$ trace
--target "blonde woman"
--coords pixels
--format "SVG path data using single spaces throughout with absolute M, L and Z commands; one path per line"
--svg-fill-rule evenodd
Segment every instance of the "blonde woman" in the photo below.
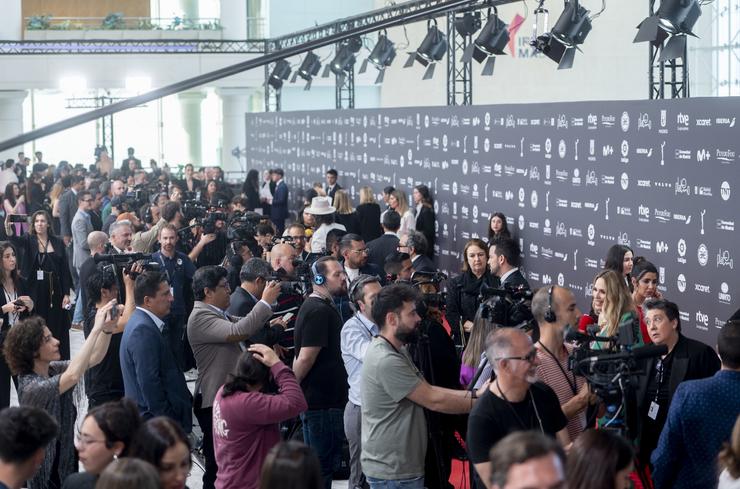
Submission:
M 360 205 L 355 209 L 360 223 L 360 234 L 366 243 L 375 239 L 381 236 L 383 232 L 380 222 L 381 209 L 375 198 L 372 188 L 368 186 L 365 186 L 360 189 Z
M 597 275 L 594 281 L 593 294 L 604 297 L 598 322 L 600 329 L 599 336 L 613 337 L 619 333 L 619 326 L 622 322 L 638 318 L 634 303 L 624 280 L 615 270 L 604 270 Z M 644 345 L 640 332 L 638 319 L 633 336 L 633 346 L 640 346 Z M 603 342 L 595 342 L 594 348 L 602 348 L 606 346 Z
M 333 200 L 333 204 L 336 209 L 336 222 L 345 226 L 348 233 L 359 234 L 360 228 L 360 222 L 357 214 L 351 203 L 349 196 L 345 190 L 340 189 L 335 192 Z
M 401 225 L 398 231 L 398 235 L 402 236 L 410 230 L 415 230 L 415 218 L 408 204 L 408 199 L 405 193 L 401 190 L 396 189 L 391 194 L 388 201 L 389 207 L 397 212 L 401 217 Z
M 60 222 L 59 201 L 64 189 L 60 180 L 53 185 L 49 194 L 52 212 L 52 228 L 55 234 L 60 234 Z

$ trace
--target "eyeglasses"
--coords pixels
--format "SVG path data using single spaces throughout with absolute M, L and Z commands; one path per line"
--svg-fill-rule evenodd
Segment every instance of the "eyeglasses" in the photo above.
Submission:
M 95 200 L 93 199 L 83 199 L 83 202 L 92 202 Z
M 533 363 L 537 355 L 537 349 L 533 349 L 525 356 L 521 356 L 501 357 L 495 359 L 498 360 L 519 360 L 526 361 L 529 363 Z
M 365 255 L 369 254 L 369 249 L 367 248 L 363 248 L 365 249 L 355 249 L 351 250 L 352 252 L 360 254 L 365 254 Z
M 80 447 L 84 447 L 90 445 L 94 443 L 106 443 L 106 440 L 101 440 L 84 437 L 78 430 L 75 434 L 75 444 Z

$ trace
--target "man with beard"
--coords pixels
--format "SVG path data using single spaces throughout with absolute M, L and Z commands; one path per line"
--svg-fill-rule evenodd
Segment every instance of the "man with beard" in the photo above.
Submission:
M 343 425 L 343 413 L 348 397 L 347 375 L 341 355 L 340 334 L 343 324 L 341 316 L 334 303 L 334 296 L 345 296 L 347 292 L 346 276 L 342 266 L 334 257 L 322 257 L 312 265 L 313 291 L 300 308 L 297 316 L 295 330 L 295 360 L 292 367 L 302 388 L 308 404 L 308 410 L 302 415 L 304 442 L 315 450 L 319 458 L 325 489 L 331 489 L 333 472 L 338 469 L 344 436 Z
M 177 230 L 173 224 L 166 223 L 161 229 L 159 235 L 160 250 L 152 255 L 152 260 L 160 264 L 167 277 L 174 298 L 168 316 L 164 318 L 164 327 L 162 331 L 171 349 L 177 365 L 184 371 L 186 370 L 186 357 L 193 355 L 187 351 L 187 342 L 185 336 L 185 327 L 186 309 L 185 292 L 191 283 L 196 270 L 195 266 L 187 255 L 175 249 L 178 238 Z
M 567 420 L 561 409 L 559 400 L 553 390 L 545 384 L 537 381 L 536 373 L 539 363 L 537 353 L 529 336 L 521 330 L 513 328 L 502 328 L 492 331 L 486 340 L 486 354 L 497 378 L 491 383 L 471 412 L 468 420 L 467 445 L 470 458 L 476 469 L 476 488 L 490 488 L 491 465 L 488 453 L 496 443 L 511 432 L 533 430 L 556 438 L 564 445 L 568 443 Z
M 469 412 L 478 393 L 462 390 L 453 390 L 429 385 L 415 367 L 405 345 L 416 341 L 420 319 L 416 307 L 421 297 L 419 291 L 407 284 L 393 284 L 384 288 L 378 293 L 372 306 L 372 316 L 380 331 L 370 344 L 365 355 L 361 373 L 362 411 L 361 466 L 372 489 L 384 487 L 404 487 L 408 489 L 420 489 L 426 486 L 424 479 L 428 432 L 424 409 L 452 414 Z

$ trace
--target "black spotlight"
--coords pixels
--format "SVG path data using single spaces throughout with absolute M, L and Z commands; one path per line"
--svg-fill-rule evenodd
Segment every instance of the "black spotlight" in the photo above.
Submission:
M 444 33 L 438 30 L 435 19 L 428 22 L 428 30 L 426 35 L 419 47 L 414 53 L 410 53 L 410 56 L 404 67 L 409 67 L 413 65 L 414 59 L 427 68 L 423 77 L 424 81 L 433 77 L 435 64 L 443 58 L 448 48 L 447 38 Z
M 666 61 L 683 57 L 686 45 L 686 36 L 691 35 L 696 37 L 692 30 L 701 14 L 701 8 L 698 0 L 663 0 L 655 14 L 645 19 L 638 26 L 638 32 L 633 42 L 650 42 L 655 46 L 659 46 L 667 40 L 661 51 L 659 61 Z
M 364 60 L 359 72 L 362 73 L 366 72 L 368 62 L 374 64 L 379 71 L 375 83 L 382 83 L 384 78 L 385 69 L 391 65 L 396 56 L 396 50 L 393 42 L 389 40 L 389 39 L 384 31 L 379 34 L 378 40 L 368 58 Z
M 485 63 L 484 67 L 482 71 L 482 76 L 490 76 L 493 74 L 495 62 L 495 55 L 501 55 L 505 54 L 504 50 L 510 39 L 507 24 L 499 18 L 495 8 L 492 16 L 489 8 L 487 22 L 474 42 L 467 47 L 462 59 L 464 63 L 474 59 L 479 63 Z
M 309 52 L 304 59 L 293 77 L 294 82 L 297 76 L 299 76 L 307 82 L 305 90 L 309 90 L 311 86 L 312 80 L 320 71 L 321 64 L 319 56 L 312 52 Z
M 454 25 L 457 32 L 463 37 L 472 35 L 480 29 L 482 24 L 479 12 L 468 12 L 461 16 L 456 17 L 454 21 Z
M 363 44 L 362 39 L 358 37 L 354 37 L 340 44 L 335 56 L 328 66 L 331 73 L 333 73 L 340 78 L 340 83 L 343 83 L 345 77 L 353 68 L 356 60 L 355 55 L 361 48 Z M 325 69 L 324 76 L 328 76 L 329 73 Z
M 588 16 L 589 11 L 578 4 L 578 0 L 570 0 L 566 5 L 556 24 L 550 32 L 538 37 L 533 46 L 558 64 L 558 69 L 571 69 L 578 45 L 582 44 L 592 28 L 591 20 Z
M 277 90 L 281 89 L 283 82 L 289 78 L 291 71 L 291 67 L 289 63 L 285 60 L 278 60 L 275 65 L 270 76 L 269 77 L 268 82 L 270 86 Z

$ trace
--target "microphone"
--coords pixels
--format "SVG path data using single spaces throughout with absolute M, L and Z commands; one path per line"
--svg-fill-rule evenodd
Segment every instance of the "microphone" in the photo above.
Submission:
M 665 345 L 657 345 L 654 344 L 636 348 L 630 351 L 604 355 L 587 357 L 583 360 L 592 364 L 601 362 L 614 361 L 633 359 L 638 360 L 660 356 L 664 355 L 668 353 L 668 347 Z
M 600 328 L 597 324 L 593 323 L 589 325 L 588 325 L 586 329 L 587 334 L 591 336 L 595 336 L 600 332 Z
M 585 314 L 580 317 L 578 326 L 578 330 L 582 332 L 586 332 L 588 326 L 595 323 L 595 319 L 589 314 Z

